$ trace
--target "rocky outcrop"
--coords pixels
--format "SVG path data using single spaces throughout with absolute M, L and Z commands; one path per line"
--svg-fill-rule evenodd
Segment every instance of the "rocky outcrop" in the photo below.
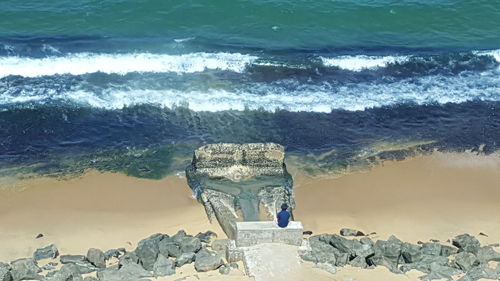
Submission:
M 292 179 L 286 169 L 284 161 L 284 146 L 272 143 L 254 143 L 242 144 L 218 143 L 204 146 L 196 150 L 191 164 L 186 168 L 186 175 L 190 186 L 203 205 L 210 220 L 215 217 L 230 239 L 234 237 L 235 222 L 246 220 L 259 220 L 260 206 L 265 206 L 269 219 L 273 219 L 277 209 L 282 203 L 286 203 L 293 207 L 292 188 Z
M 93 248 L 92 248 L 88 250 L 86 258 L 91 264 L 98 268 L 105 268 L 106 266 L 104 251 L 103 253 L 101 250 Z
M 10 272 L 13 281 L 28 280 L 42 280 L 43 276 L 39 275 L 42 270 L 38 266 L 34 260 L 30 258 L 20 259 L 16 260 L 11 263 L 11 268 Z
M 453 276 L 466 273 L 459 281 L 474 281 L 482 278 L 495 279 L 500 278 L 500 266 L 495 269 L 487 267 L 489 261 L 500 261 L 500 254 L 489 246 L 482 247 L 477 239 L 467 234 L 457 236 L 453 240 L 453 246 L 444 245 L 434 242 L 424 243 L 417 245 L 403 242 L 392 235 L 387 241 L 381 240 L 374 242 L 369 237 L 364 237 L 359 240 L 355 239 L 349 239 L 336 235 L 323 234 L 310 237 L 308 241 L 310 248 L 300 253 L 303 260 L 314 262 L 317 266 L 326 270 L 341 266 L 350 265 L 354 267 L 367 268 L 378 266 L 384 266 L 394 273 L 401 274 L 413 269 L 426 273 L 420 279 L 425 280 L 443 279 L 452 280 Z
M 36 261 L 49 258 L 53 259 L 57 257 L 59 253 L 57 248 L 54 244 L 47 246 L 46 247 L 37 249 L 33 254 L 33 259 Z
M 0 262 L 0 281 L 12 281 L 12 277 L 10 272 L 11 268 L 10 265 Z

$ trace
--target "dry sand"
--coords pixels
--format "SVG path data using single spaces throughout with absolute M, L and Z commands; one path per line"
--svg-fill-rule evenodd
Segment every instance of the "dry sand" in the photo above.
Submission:
M 387 162 L 366 172 L 348 175 L 335 179 L 313 179 L 299 175 L 295 177 L 296 219 L 302 221 L 306 229 L 316 233 L 337 233 L 343 227 L 355 228 L 368 233 L 377 232 L 371 237 L 384 239 L 391 235 L 395 235 L 402 240 L 413 243 L 437 239 L 443 242 L 461 233 L 470 233 L 486 244 L 500 242 L 500 158 L 498 154 L 487 156 L 477 156 L 469 153 L 455 154 L 436 153 L 430 156 L 422 156 L 399 162 Z M 157 181 L 132 178 L 117 174 L 90 172 L 81 177 L 69 180 L 39 179 L 24 182 L 22 188 L 0 189 L 0 261 L 10 261 L 17 258 L 29 256 L 36 248 L 53 243 L 58 246 L 62 254 L 84 254 L 89 247 L 105 249 L 121 247 L 133 249 L 139 240 L 157 232 L 172 234 L 182 228 L 191 234 L 211 230 L 224 237 L 219 225 L 209 223 L 202 206 L 193 199 L 185 180 L 173 176 Z M 335 276 L 314 267 L 309 263 L 302 263 L 295 280 L 418 280 L 419 273 L 413 271 L 405 275 L 394 275 L 384 268 L 368 270 L 347 267 L 341 268 Z M 182 277 L 191 280 L 248 280 L 240 269 L 225 277 L 213 272 L 199 274 L 190 266 L 181 268 L 176 275 L 158 280 L 174 280 Z M 35 239 L 37 233 L 44 233 L 44 238 Z M 486 233 L 488 237 L 478 236 L 479 232 Z

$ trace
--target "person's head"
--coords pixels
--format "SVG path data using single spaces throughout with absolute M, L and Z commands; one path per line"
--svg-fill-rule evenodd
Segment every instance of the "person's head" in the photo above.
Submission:
M 282 211 L 283 210 L 287 210 L 288 209 L 288 205 L 285 203 L 284 202 L 281 206 Z

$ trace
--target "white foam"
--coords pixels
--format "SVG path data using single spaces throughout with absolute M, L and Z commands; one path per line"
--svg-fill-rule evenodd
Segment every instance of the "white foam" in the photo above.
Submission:
M 258 58 L 253 56 L 236 53 L 204 53 L 202 52 L 179 55 L 168 55 L 144 53 L 126 54 L 105 54 L 83 53 L 71 54 L 60 57 L 54 56 L 43 58 L 31 58 L 14 56 L 0 57 L 0 78 L 11 75 L 18 75 L 26 77 L 36 77 L 48 75 L 65 74 L 79 75 L 87 73 L 101 72 L 110 74 L 114 73 L 123 75 L 132 72 L 166 72 L 187 73 L 200 72 L 209 69 L 226 70 L 238 72 L 244 72 L 245 66 Z
M 500 49 L 496 49 L 498 50 L 481 51 L 477 51 L 473 53 L 475 54 L 480 55 L 485 55 L 492 56 L 496 61 L 500 63 Z
M 387 66 L 389 64 L 398 62 L 402 62 L 406 61 L 410 57 L 402 56 L 375 56 L 359 55 L 354 56 L 347 56 L 329 57 L 331 58 L 324 57 L 320 57 L 324 66 L 330 67 L 334 66 L 339 68 L 358 72 L 365 69 L 374 69 Z

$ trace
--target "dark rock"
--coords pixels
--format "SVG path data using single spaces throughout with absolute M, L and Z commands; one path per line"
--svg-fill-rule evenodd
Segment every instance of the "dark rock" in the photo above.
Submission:
M 60 256 L 60 261 L 62 264 L 75 263 L 83 262 L 87 262 L 87 260 L 85 256 L 83 255 L 64 255 Z
M 396 273 L 400 273 L 402 272 L 398 269 L 398 265 L 397 262 L 395 262 L 393 258 L 391 258 L 384 256 L 379 255 L 375 255 L 375 256 L 368 257 L 366 260 L 368 265 L 370 266 L 374 265 L 375 266 L 383 266 L 389 269 L 391 272 Z
M 38 274 L 43 270 L 39 268 L 34 260 L 30 258 L 20 259 L 16 260 L 11 263 L 11 269 L 10 273 L 12 277 L 13 281 L 26 280 L 40 280 L 44 277 Z
M 368 245 L 374 245 L 374 243 L 372 239 L 368 237 L 363 237 L 359 239 L 360 243 Z
M 458 249 L 457 248 L 444 245 L 442 245 L 441 250 L 441 251 L 440 255 L 446 257 L 456 254 L 458 251 Z
M 44 237 L 44 235 L 40 233 L 41 234 L 37 234 L 35 238 L 36 239 L 38 239 Z
M 104 268 L 106 267 L 105 256 L 103 252 L 100 249 L 90 248 L 87 253 L 87 260 L 92 264 L 98 268 Z
M 369 267 L 368 266 L 367 262 L 365 257 L 357 256 L 356 257 L 348 262 L 349 264 L 350 265 L 354 267 L 365 268 Z
M 157 248 L 159 243 L 162 239 L 169 238 L 169 236 L 168 235 L 160 233 L 156 233 L 142 240 L 138 243 L 138 247 L 141 246 L 143 246 L 145 244 L 151 244 L 156 245 Z
M 46 271 L 53 270 L 57 264 L 57 263 L 55 264 L 49 263 L 45 265 L 42 268 L 42 270 Z
M 170 239 L 165 239 L 160 242 L 159 245 L 159 253 L 160 253 L 166 257 L 177 257 L 181 255 L 182 253 L 179 245 L 169 238 Z
M 182 238 L 181 237 L 179 244 L 181 253 L 187 253 L 191 252 L 195 253 L 199 251 L 201 248 L 201 242 L 198 238 L 194 237 L 187 236 Z
M 180 244 L 181 240 L 186 237 L 188 236 L 184 230 L 179 230 L 175 235 L 171 237 L 173 241 L 177 243 L 178 244 Z
M 433 262 L 430 266 L 430 273 L 421 277 L 420 278 L 420 279 L 425 281 L 439 279 L 446 279 L 450 281 L 452 280 L 452 276 L 456 275 L 461 273 L 461 271 L 455 268 L 449 267 L 450 266 L 441 265 L 434 263 Z
M 400 268 L 401 271 L 406 272 L 413 269 L 423 272 L 428 273 L 432 272 L 431 271 L 431 265 L 435 264 L 436 265 L 447 266 L 449 265 L 449 261 L 447 257 L 428 255 L 422 255 L 418 262 L 406 264 L 401 265 Z
M 415 245 L 408 243 L 404 243 L 401 249 L 401 255 L 405 263 L 415 263 L 421 260 L 423 255 L 420 246 Z
M 438 243 L 433 242 L 431 243 L 424 243 L 422 246 L 421 250 L 423 254 L 430 255 L 438 256 L 441 255 L 442 247 L 442 245 Z
M 201 272 L 209 271 L 218 269 L 223 263 L 222 253 L 213 253 L 203 248 L 203 249 L 199 251 L 196 255 L 195 262 L 195 267 L 196 271 Z
M 147 271 L 139 265 L 134 263 L 128 263 L 119 269 L 113 268 L 108 268 L 104 270 L 97 272 L 97 276 L 100 281 L 135 281 L 148 280 L 140 278 L 147 277 L 152 277 L 151 273 Z
M 440 241 L 436 239 L 430 239 L 431 242 L 435 243 L 439 243 Z
M 119 258 L 122 253 L 120 250 L 116 249 L 109 249 L 111 250 L 107 250 L 104 254 L 105 258 L 105 260 L 109 260 L 114 257 L 115 258 Z
M 0 281 L 12 281 L 12 277 L 10 271 L 11 268 L 10 265 L 0 262 Z
M 472 253 L 476 254 L 480 247 L 480 244 L 478 240 L 474 237 L 468 234 L 457 235 L 452 241 L 452 244 L 461 250 L 458 251 L 463 251 Z
M 157 260 L 153 266 L 153 272 L 155 277 L 160 277 L 175 274 L 175 262 L 166 258 L 166 257 L 161 254 L 159 254 Z
M 303 231 L 303 235 L 311 235 L 314 233 L 311 231 Z
M 457 280 L 460 281 L 476 281 L 480 279 L 492 279 L 496 280 L 500 279 L 500 275 L 498 271 L 484 266 L 481 266 L 473 268 L 471 270 L 467 272 L 464 276 Z
M 348 255 L 354 258 L 355 254 L 352 248 L 353 248 L 353 241 L 337 235 L 320 235 L 320 236 L 319 240 L 325 242 L 329 244 L 340 251 L 341 253 L 345 253 L 350 254 Z
M 62 266 L 60 270 L 56 272 L 55 273 L 48 281 L 83 281 L 81 274 L 79 270 L 78 266 L 72 263 L 70 263 Z
M 139 263 L 147 270 L 153 270 L 153 266 L 157 259 L 159 253 L 159 249 L 158 242 L 155 240 L 151 240 L 145 241 L 143 240 L 137 247 L 134 252 L 136 252 L 135 253 L 139 259 Z
M 302 259 L 316 263 L 327 263 L 336 264 L 336 257 L 334 251 L 334 247 L 328 243 L 320 240 L 320 236 L 314 236 L 309 239 L 310 246 L 312 251 L 303 253 L 301 256 Z
M 177 257 L 176 262 L 175 262 L 177 267 L 180 267 L 186 264 L 194 262 L 195 258 L 195 254 L 191 252 L 189 253 L 184 253 Z
M 217 234 L 211 231 L 209 231 L 202 233 L 203 232 L 198 233 L 195 237 L 199 239 L 201 242 L 205 243 L 209 243 L 215 238 L 217 238 Z
M 120 257 L 118 265 L 119 265 L 119 269 L 120 268 L 128 264 L 137 264 L 139 263 L 139 259 L 135 252 L 127 252 L 129 253 L 125 253 L 122 257 Z
M 356 230 L 345 228 L 344 228 L 340 230 L 340 235 L 345 236 L 365 236 L 365 234 L 363 232 Z
M 465 272 L 469 271 L 472 267 L 479 265 L 479 262 L 475 255 L 469 252 L 461 252 L 455 256 L 455 260 L 454 262 L 458 268 L 459 268 Z
M 476 255 L 477 258 L 480 263 L 483 264 L 487 265 L 489 261 L 493 261 L 500 262 L 500 253 L 496 252 L 492 247 L 488 246 L 484 246 L 479 249 Z
M 392 236 L 386 241 L 378 240 L 373 246 L 375 260 L 376 262 L 381 262 L 385 265 L 391 264 L 387 267 L 392 270 L 397 269 L 401 254 L 402 246 L 403 248 L 403 243 L 396 238 Z M 384 256 L 384 259 L 379 258 Z M 378 265 L 377 263 L 373 264 Z M 396 272 L 399 270 L 395 270 Z M 370 261 L 369 264 L 370 266 Z
M 43 248 L 36 249 L 33 255 L 33 259 L 36 261 L 44 259 L 51 258 L 53 259 L 57 257 L 59 254 L 57 247 L 54 245 L 52 244 Z
M 142 278 L 143 277 L 152 277 L 152 274 L 148 271 L 146 270 L 138 264 L 128 263 L 130 264 L 125 265 L 118 270 L 123 276 L 136 277 Z
M 219 267 L 219 270 L 218 270 L 220 274 L 226 275 L 230 273 L 231 269 L 232 268 L 226 265 L 221 265 L 223 266 Z
M 481 236 L 490 237 L 488 235 L 482 232 L 480 232 L 479 235 Z
M 355 256 L 359 256 L 360 257 L 365 258 L 369 256 L 374 255 L 374 251 L 373 246 L 372 244 L 364 244 L 359 241 L 355 240 L 352 240 L 352 249 L 351 249 L 354 253 Z
M 229 264 L 230 267 L 234 269 L 238 269 L 239 267 L 239 265 L 237 263 L 233 262 Z

